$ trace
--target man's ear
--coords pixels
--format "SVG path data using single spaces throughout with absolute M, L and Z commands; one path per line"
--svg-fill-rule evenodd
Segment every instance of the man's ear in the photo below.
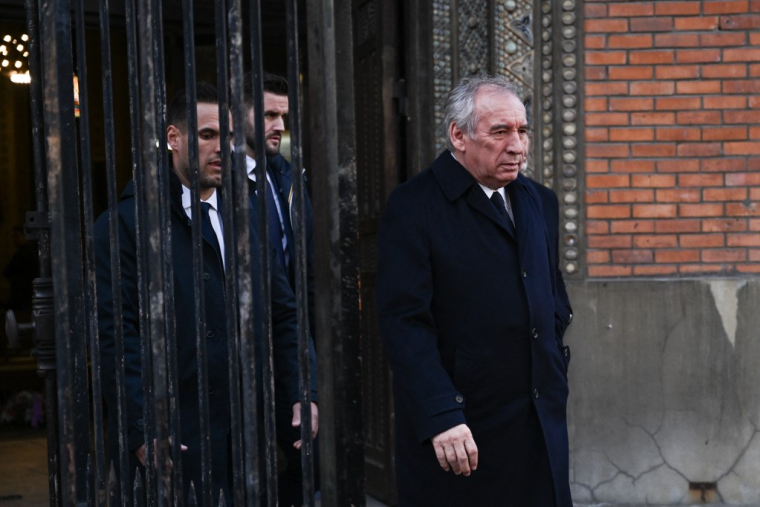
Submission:
M 465 152 L 465 146 L 464 137 L 466 134 L 458 127 L 456 123 L 452 122 L 449 127 L 449 134 L 451 142 L 456 151 Z
M 172 151 L 176 151 L 180 146 L 182 134 L 178 128 L 174 125 L 170 125 L 167 129 L 167 143 Z

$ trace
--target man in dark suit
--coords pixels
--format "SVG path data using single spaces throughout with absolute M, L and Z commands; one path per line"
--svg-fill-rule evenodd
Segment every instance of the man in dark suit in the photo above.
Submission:
M 525 154 L 528 131 L 526 111 L 513 86 L 504 79 L 480 76 L 462 81 L 449 95 L 445 123 L 448 147 L 429 168 L 393 190 L 378 231 L 378 306 L 380 330 L 393 374 L 396 415 L 396 467 L 399 501 L 401 506 L 478 505 L 505 505 L 525 507 L 571 507 L 568 471 L 568 441 L 566 419 L 568 349 L 563 344 L 563 333 L 571 318 L 571 310 L 558 264 L 558 202 L 553 192 L 518 173 Z
M 286 274 L 292 290 L 296 292 L 295 271 L 295 237 L 292 218 L 293 196 L 293 177 L 291 164 L 280 152 L 282 137 L 285 130 L 285 122 L 289 112 L 288 81 L 281 76 L 265 73 L 263 77 L 264 134 L 265 140 L 267 187 L 270 192 L 268 202 L 268 223 L 271 243 L 277 252 L 277 260 Z M 300 438 L 298 427 L 293 424 L 301 416 L 291 411 L 291 405 L 280 396 L 276 396 L 277 428 L 278 443 L 287 461 L 287 468 L 279 477 L 279 503 L 285 506 L 302 505 L 300 445 L 294 445 Z M 244 79 L 244 100 L 246 108 L 246 167 L 249 179 L 250 198 L 254 209 L 258 210 L 258 199 L 256 191 L 256 160 L 254 114 L 252 91 L 252 76 L 249 72 Z M 315 331 L 312 238 L 313 215 L 309 195 L 304 191 L 304 217 L 307 269 L 308 317 L 311 334 Z M 315 488 L 319 490 L 318 447 L 314 442 L 314 468 Z M 314 404 L 312 409 L 315 414 L 318 408 Z M 316 378 L 316 371 L 312 369 L 312 377 Z
M 217 93 L 210 84 L 197 83 L 198 155 L 203 237 L 203 262 L 205 302 L 208 403 L 210 422 L 212 469 L 212 492 L 215 505 L 220 489 L 224 492 L 227 505 L 231 505 L 230 489 L 232 477 L 230 469 L 230 395 L 228 381 L 228 333 L 225 310 L 226 304 L 223 228 L 234 226 L 223 223 L 221 210 L 225 204 L 216 190 L 221 184 L 221 144 Z M 178 95 L 168 107 L 167 137 L 171 152 L 172 169 L 169 180 L 171 195 L 171 233 L 173 264 L 178 376 L 177 383 L 181 421 L 181 443 L 187 448 L 182 457 L 183 483 L 186 494 L 192 480 L 198 494 L 201 487 L 200 420 L 194 296 L 192 242 L 192 220 L 188 146 L 187 101 L 184 95 Z M 144 466 L 146 451 L 143 423 L 143 396 L 141 372 L 136 246 L 135 201 L 134 189 L 131 182 L 122 194 L 119 206 L 119 238 L 125 356 L 127 420 L 127 446 L 131 454 L 131 473 L 138 462 Z M 118 465 L 118 436 L 116 396 L 114 327 L 111 282 L 108 212 L 98 219 L 95 228 L 99 323 L 104 394 L 109 412 L 110 453 L 114 463 Z M 276 392 L 298 408 L 299 400 L 295 301 L 284 273 L 276 263 L 272 263 L 272 298 L 273 352 Z M 254 323 L 261 323 L 261 302 L 254 291 Z M 257 266 L 258 238 L 252 233 L 252 266 Z M 262 360 L 265 345 L 257 331 L 256 358 Z M 254 287 L 260 273 L 253 272 Z M 260 376 L 262 369 L 259 363 L 257 370 Z

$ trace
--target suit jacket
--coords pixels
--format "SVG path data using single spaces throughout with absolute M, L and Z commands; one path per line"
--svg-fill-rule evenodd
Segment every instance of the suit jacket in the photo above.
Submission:
M 192 479 L 199 496 L 201 485 L 200 427 L 199 423 L 198 390 L 191 220 L 187 216 L 181 204 L 181 183 L 172 171 L 170 175 L 171 195 L 171 224 L 177 351 L 179 407 L 181 420 L 181 442 L 189 448 L 182 456 L 183 484 L 186 492 Z M 213 486 L 213 497 L 223 489 L 230 505 L 229 489 L 231 474 L 228 468 L 228 437 L 230 425 L 228 370 L 228 335 L 225 310 L 227 304 L 223 264 L 209 238 L 204 237 L 203 248 L 207 363 Z M 135 220 L 135 196 L 131 181 L 122 194 L 119 206 L 119 239 L 125 357 L 128 449 L 132 451 L 144 444 L 142 371 L 140 343 Z M 109 451 L 114 464 L 118 466 L 117 419 L 113 306 L 111 283 L 108 211 L 97 219 L 95 227 L 95 241 L 100 347 L 102 366 L 103 391 L 109 415 Z M 272 274 L 272 300 L 273 344 L 276 390 L 286 394 L 292 404 L 299 400 L 295 301 L 284 274 L 273 261 Z M 257 235 L 251 235 L 253 286 L 257 287 L 259 274 L 255 270 L 259 253 Z M 264 345 L 261 333 L 256 329 L 256 354 L 260 388 Z M 260 324 L 262 304 L 254 290 L 254 323 Z M 131 470 L 135 470 L 136 460 L 130 451 Z M 220 207 L 224 205 L 219 195 Z
M 562 277 L 557 267 L 558 203 L 554 193 L 521 175 L 507 186 L 515 218 L 516 238 L 473 177 L 446 151 L 427 169 L 393 190 L 379 226 L 377 292 L 380 331 L 392 370 L 396 412 L 396 465 L 400 505 L 552 505 L 571 507 L 568 474 L 568 442 L 566 420 L 568 351 L 561 340 L 572 315 Z M 469 478 L 441 470 L 429 439 L 459 424 L 468 424 L 479 450 L 479 467 Z

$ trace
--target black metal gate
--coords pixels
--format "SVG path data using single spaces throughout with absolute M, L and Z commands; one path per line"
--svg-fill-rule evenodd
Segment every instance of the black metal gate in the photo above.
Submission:
M 167 92 L 165 71 L 167 58 L 183 59 L 189 141 L 191 216 L 201 216 L 197 124 L 193 0 L 182 0 L 184 55 L 165 55 L 162 0 L 124 0 L 122 19 L 111 14 L 108 0 L 98 1 L 99 43 L 101 51 L 105 170 L 107 183 L 111 294 L 98 293 L 94 223 L 91 109 L 86 47 L 85 0 L 26 0 L 29 47 L 37 211 L 28 214 L 27 231 L 36 235 L 40 246 L 41 277 L 35 281 L 33 320 L 36 354 L 46 383 L 51 505 L 220 505 L 231 501 L 236 505 L 277 505 L 277 466 L 273 351 L 277 346 L 273 328 L 271 287 L 265 149 L 256 150 L 258 209 L 251 215 L 247 174 L 232 167 L 245 168 L 244 39 L 250 39 L 253 109 L 263 111 L 262 26 L 260 1 L 250 1 L 250 19 L 244 19 L 241 0 L 214 0 L 219 127 L 222 140 L 232 135 L 232 144 L 221 142 L 222 178 L 221 199 L 229 204 L 220 210 L 224 227 L 225 301 L 228 357 L 230 492 L 227 498 L 212 489 L 210 423 L 207 360 L 202 220 L 192 220 L 192 272 L 194 300 L 202 479 L 186 496 L 183 484 L 178 383 L 174 257 L 172 246 L 170 182 L 166 135 Z M 142 381 L 144 441 L 147 445 L 144 472 L 132 475 L 129 462 L 126 378 L 135 373 L 125 369 L 125 320 L 123 296 L 123 266 L 116 167 L 116 145 L 130 144 L 135 201 L 136 245 L 136 290 L 139 302 L 134 324 L 139 331 L 139 361 Z M 311 372 L 303 179 L 294 177 L 292 219 L 295 236 L 295 288 L 298 372 L 301 413 L 301 455 L 304 504 L 315 505 L 311 418 Z M 300 174 L 302 159 L 298 0 L 287 0 L 287 42 L 292 164 Z M 106 416 L 118 419 L 118 435 L 107 435 L 104 410 L 98 307 L 99 297 L 112 300 L 115 358 L 116 400 L 108 400 L 117 408 Z M 126 27 L 129 97 L 113 96 L 111 28 L 114 22 Z M 130 139 L 115 137 L 114 102 L 129 100 Z M 337 454 L 354 455 L 348 464 L 362 462 L 360 439 L 351 450 L 328 445 L 326 463 Z M 361 465 L 349 479 L 330 477 L 334 467 L 324 469 L 329 490 L 337 482 L 362 484 Z M 263 115 L 255 115 L 256 146 L 265 146 Z M 114 461 L 106 449 L 105 438 L 118 439 L 118 456 Z M 362 434 L 349 427 L 354 442 Z M 257 229 L 261 236 L 258 242 L 250 240 Z M 78 101 L 75 97 L 74 77 L 78 82 Z M 343 502 L 323 496 L 323 502 Z

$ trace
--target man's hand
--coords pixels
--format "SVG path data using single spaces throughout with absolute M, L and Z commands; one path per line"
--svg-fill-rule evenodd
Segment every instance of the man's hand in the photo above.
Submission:
M 438 461 L 444 471 L 448 471 L 453 468 L 454 473 L 457 475 L 463 474 L 468 477 L 471 472 L 477 469 L 478 459 L 478 450 L 470 430 L 465 423 L 452 428 L 433 437 L 432 441 Z
M 318 431 L 318 424 L 319 419 L 318 414 L 318 406 L 313 402 L 311 402 L 311 420 L 312 438 L 316 438 Z M 301 423 L 301 407 L 300 402 L 296 402 L 293 407 L 292 427 L 300 427 Z M 302 445 L 302 440 L 300 439 L 293 444 L 295 449 L 300 449 Z
M 147 445 L 143 443 L 143 445 L 134 451 L 135 456 L 137 457 L 142 466 L 145 466 L 146 460 L 147 449 Z M 154 462 L 157 457 L 157 442 L 154 438 Z M 170 458 L 168 460 L 170 471 L 173 464 Z M 186 452 L 187 447 L 181 444 L 181 450 Z M 171 446 L 171 437 L 169 437 L 169 442 Z M 157 461 L 153 464 L 157 467 Z

